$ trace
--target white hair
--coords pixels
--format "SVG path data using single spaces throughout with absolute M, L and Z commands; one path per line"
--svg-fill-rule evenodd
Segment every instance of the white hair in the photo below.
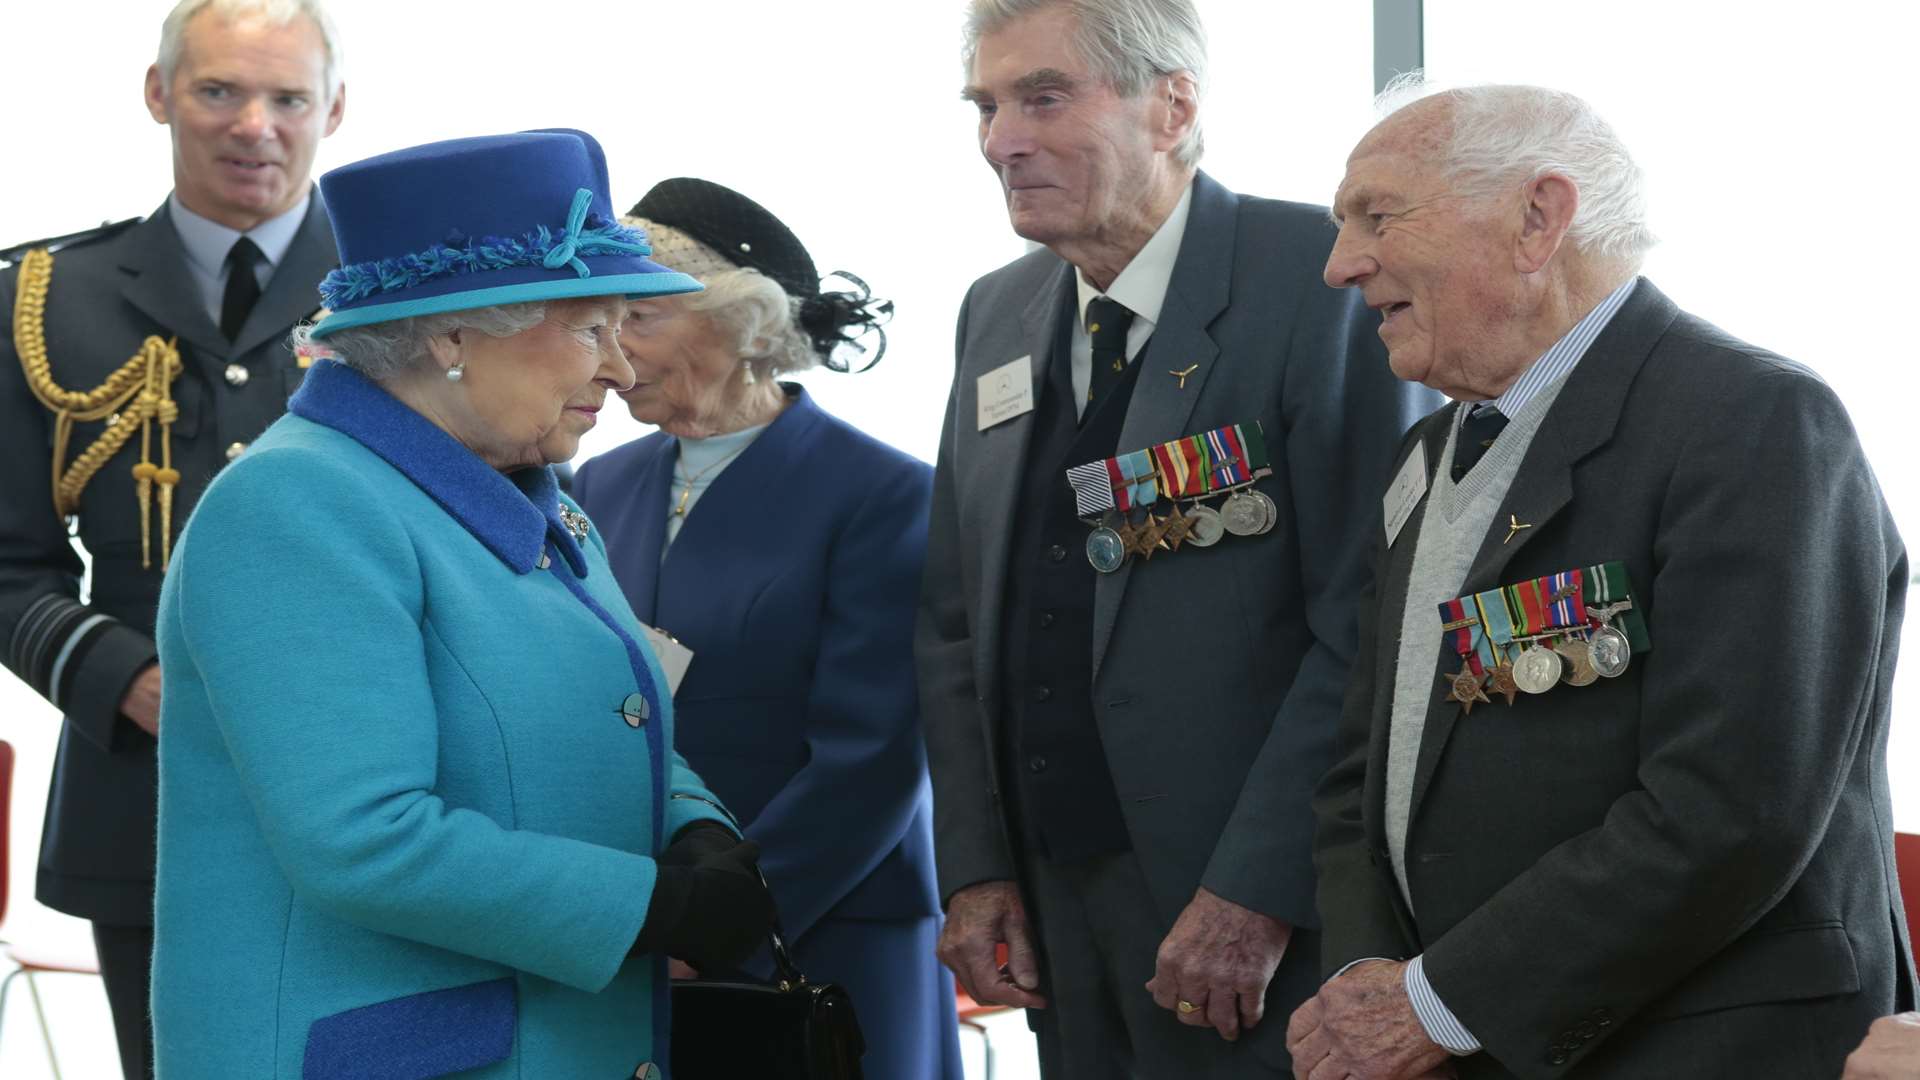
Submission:
M 310 18 L 321 33 L 325 56 L 323 86 L 328 102 L 337 96 L 343 82 L 344 57 L 337 29 L 320 0 L 180 0 L 164 19 L 156 62 L 164 84 L 170 87 L 185 47 L 185 30 L 192 18 L 203 11 L 210 11 L 224 20 L 231 21 L 245 17 L 258 17 L 275 26 L 284 26 L 301 17 Z
M 752 268 L 733 268 L 695 276 L 706 288 L 701 292 L 684 294 L 687 310 L 702 314 L 732 341 L 735 354 L 741 358 L 749 378 L 756 381 L 772 379 L 781 374 L 815 367 L 821 360 L 808 333 L 798 324 L 799 301 L 791 297 L 779 283 Z
M 1077 25 L 1071 41 L 1078 57 L 1120 97 L 1138 97 L 1159 77 L 1186 71 L 1194 79 L 1197 97 L 1204 97 L 1207 81 L 1207 44 L 1203 24 L 1191 0 L 970 0 L 964 31 L 963 67 L 970 75 L 981 39 L 1004 28 L 1014 20 L 1059 6 L 1072 13 Z M 1193 128 L 1175 150 L 1176 159 L 1186 166 L 1198 166 L 1205 144 L 1197 116 Z
M 1396 76 L 1375 100 L 1382 120 L 1417 101 L 1434 96 L 1446 102 L 1450 126 L 1442 169 L 1457 192 L 1479 199 L 1502 194 L 1549 173 L 1570 179 L 1578 193 L 1578 207 L 1566 235 L 1577 251 L 1592 259 L 1636 269 L 1658 239 L 1650 229 L 1643 173 L 1613 129 L 1581 98 L 1562 91 L 1526 85 L 1484 85 L 1444 88 L 1427 83 L 1420 71 Z
M 318 342 L 311 338 L 313 325 L 298 326 L 292 334 L 296 351 L 310 347 L 313 352 L 330 356 L 375 381 L 382 382 L 428 361 L 430 338 L 462 330 L 472 330 L 497 338 L 508 338 L 539 325 L 546 317 L 546 303 L 533 301 L 411 317 L 339 330 Z

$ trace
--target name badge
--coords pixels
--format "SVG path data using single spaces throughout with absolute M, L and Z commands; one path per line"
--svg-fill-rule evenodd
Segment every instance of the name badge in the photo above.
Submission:
M 649 625 L 642 624 L 643 630 L 668 681 L 670 697 L 676 694 L 694 655 L 690 649 L 667 633 Z
M 1035 406 L 1034 397 L 1031 355 L 1026 355 L 980 376 L 977 382 L 977 428 L 982 431 L 1033 410 Z
M 1419 441 L 1399 471 L 1383 498 L 1383 516 L 1387 546 L 1391 547 L 1414 509 L 1427 490 L 1428 482 L 1424 441 Z

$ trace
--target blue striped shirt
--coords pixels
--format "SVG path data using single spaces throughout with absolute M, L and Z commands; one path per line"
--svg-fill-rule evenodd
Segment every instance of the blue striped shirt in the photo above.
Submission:
M 1606 297 L 1565 335 L 1536 360 L 1505 392 L 1491 402 L 1477 403 L 1468 410 L 1476 412 L 1491 405 L 1507 417 L 1514 417 L 1538 392 L 1572 371 L 1632 292 L 1639 279 L 1633 276 Z

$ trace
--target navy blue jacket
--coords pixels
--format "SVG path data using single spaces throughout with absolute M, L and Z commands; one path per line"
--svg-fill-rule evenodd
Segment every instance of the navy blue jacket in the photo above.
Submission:
M 573 493 L 604 534 L 615 574 L 638 617 L 686 643 L 695 656 L 676 697 L 678 748 L 757 840 L 786 932 L 798 940 L 823 916 L 905 920 L 939 913 L 932 858 L 931 807 L 912 653 L 915 599 L 924 562 L 931 468 L 820 410 L 800 387 L 788 385 L 793 402 L 704 492 L 662 561 L 661 553 L 679 443 L 673 436 L 655 432 L 581 466 Z

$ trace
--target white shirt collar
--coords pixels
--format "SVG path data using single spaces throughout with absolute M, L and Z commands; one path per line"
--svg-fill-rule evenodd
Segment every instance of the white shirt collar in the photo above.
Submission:
M 188 259 L 203 274 L 217 277 L 223 274 L 229 251 L 242 233 L 191 211 L 180 201 L 177 192 L 169 195 L 169 212 Z M 310 185 L 307 192 L 292 208 L 244 233 L 260 248 L 269 267 L 278 267 L 302 227 L 312 196 Z
M 1191 182 L 1176 205 L 1149 240 L 1113 281 L 1104 294 L 1134 313 L 1136 327 L 1143 321 L 1150 326 L 1158 323 L 1190 212 L 1193 187 Z M 1076 266 L 1077 300 L 1080 325 L 1085 326 L 1087 304 L 1101 294 Z

